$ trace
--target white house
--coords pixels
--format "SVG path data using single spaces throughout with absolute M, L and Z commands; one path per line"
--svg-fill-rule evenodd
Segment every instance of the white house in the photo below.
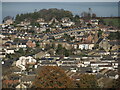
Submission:
M 63 26 L 71 26 L 75 24 L 74 22 L 69 22 L 65 23 L 62 23 Z
M 34 60 L 33 57 L 29 56 L 28 57 L 22 56 L 21 56 L 17 62 L 16 60 L 16 66 L 20 68 L 22 69 L 20 70 L 26 70 L 26 65 L 29 64 L 33 64 L 33 66 L 36 62 L 35 58 Z
M 28 46 L 25 44 L 21 43 L 17 45 L 17 47 L 22 48 L 26 48 Z
M 14 54 L 15 53 L 13 49 L 5 49 L 6 53 L 9 54 Z
M 109 65 L 109 63 L 107 62 L 91 62 L 91 67 L 98 67 L 100 65 Z
M 112 62 L 112 66 L 115 68 L 118 68 L 118 64 L 119 66 L 118 62 Z
M 15 88 L 19 90 L 20 88 L 26 90 L 27 90 L 27 86 L 21 83 L 20 84 L 16 86 L 17 87 Z
M 84 61 L 85 66 L 86 65 L 90 65 L 90 61 Z
M 79 49 L 83 50 L 84 48 L 85 50 L 89 49 L 89 44 L 79 44 Z
M 104 69 L 113 70 L 115 69 L 111 66 L 113 65 L 100 65 L 98 66 L 99 70 Z
M 79 44 L 78 48 L 82 50 L 84 49 L 87 50 L 89 49 L 92 50 L 94 46 L 94 44 L 90 43 L 91 44 L 87 43 L 82 43 L 80 44 Z
M 94 46 L 94 44 L 89 44 L 89 49 L 92 50 Z
M 89 21 L 91 21 L 91 24 L 96 25 L 98 25 L 99 20 L 97 19 L 93 19 Z

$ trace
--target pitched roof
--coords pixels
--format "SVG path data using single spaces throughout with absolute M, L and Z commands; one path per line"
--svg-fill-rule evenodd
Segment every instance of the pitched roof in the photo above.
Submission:
M 104 38 L 99 38 L 97 42 L 98 45 L 103 39 Z

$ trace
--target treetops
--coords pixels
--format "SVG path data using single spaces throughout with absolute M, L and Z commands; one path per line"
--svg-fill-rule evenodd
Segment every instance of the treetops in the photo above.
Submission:
M 63 9 L 59 9 L 53 8 L 51 9 L 43 9 L 39 11 L 36 11 L 32 13 L 21 14 L 17 14 L 15 20 L 16 22 L 20 22 L 25 20 L 26 19 L 31 21 L 35 21 L 40 18 L 42 18 L 46 21 L 50 21 L 53 17 L 57 19 L 57 20 L 61 20 L 61 18 L 66 17 L 70 18 L 71 20 L 73 18 L 73 14 L 69 11 Z

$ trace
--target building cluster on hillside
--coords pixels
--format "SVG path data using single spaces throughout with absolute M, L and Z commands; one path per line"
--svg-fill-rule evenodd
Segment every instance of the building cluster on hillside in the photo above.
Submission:
M 61 19 L 60 23 L 56 18 L 52 18 L 52 20 L 48 22 L 44 22 L 46 21 L 40 17 L 36 22 L 37 22 L 41 25 L 39 27 L 30 25 L 30 22 L 26 20 L 16 25 L 15 26 L 13 22 L 11 19 L 7 20 L 4 24 L 0 25 L 1 29 L 2 27 L 0 38 L 2 39 L 0 43 L 0 58 L 2 58 L 2 64 L 5 69 L 13 68 L 11 74 L 12 72 L 13 76 L 7 76 L 7 75 L 3 73 L 2 80 L 3 78 L 3 84 L 14 84 L 14 87 L 18 88 L 22 86 L 22 87 L 26 88 L 31 87 L 32 83 L 34 80 L 35 76 L 38 71 L 38 69 L 44 66 L 58 66 L 64 69 L 67 75 L 71 78 L 78 80 L 77 76 L 82 73 L 85 74 L 91 74 L 96 75 L 99 82 L 103 78 L 112 79 L 116 79 L 119 77 L 118 72 L 118 61 L 119 57 L 118 56 L 120 52 L 119 53 L 120 45 L 119 40 L 112 40 L 108 39 L 108 35 L 109 36 L 111 32 L 116 32 L 119 30 L 113 30 L 109 28 L 111 27 L 104 28 L 100 28 L 99 25 L 99 20 L 97 19 L 91 19 L 90 21 L 86 22 L 85 23 L 83 19 L 79 19 L 81 23 L 79 27 L 75 27 L 75 22 L 71 21 L 70 18 L 66 17 Z M 63 54 L 64 51 L 59 54 L 61 55 L 58 54 L 57 49 L 59 49 L 59 45 L 60 46 L 67 51 L 69 51 L 67 56 Z M 101 35 L 97 35 L 100 33 L 101 31 Z M 21 76 L 22 73 L 25 76 Z M 9 79 L 6 79 L 6 75 L 7 77 Z M 102 87 L 101 83 L 100 86 Z M 89 26 L 87 25 L 90 24 Z M 19 74 L 21 75 L 16 75 Z

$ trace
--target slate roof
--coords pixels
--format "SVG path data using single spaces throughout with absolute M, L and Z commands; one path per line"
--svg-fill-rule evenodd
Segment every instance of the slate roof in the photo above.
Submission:
M 8 41 L 5 43 L 13 44 L 11 45 L 16 45 L 16 43 L 15 42 Z
M 114 76 L 118 74 L 118 73 L 112 70 L 110 72 L 109 70 L 106 74 L 109 76 Z
M 92 72 L 92 68 L 88 67 L 80 67 L 78 72 L 81 73 L 89 73 L 87 72 L 91 73 Z
M 97 42 L 98 45 L 103 39 L 104 38 L 99 38 Z

